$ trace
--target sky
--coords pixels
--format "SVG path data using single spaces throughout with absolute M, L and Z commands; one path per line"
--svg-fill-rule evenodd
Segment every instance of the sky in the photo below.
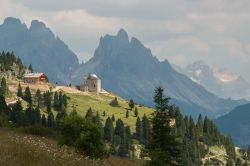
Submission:
M 202 60 L 211 66 L 227 69 L 242 76 L 250 82 L 250 0 L 104 0 L 4 0 L 0 0 L 0 23 L 2 23 L 6 17 L 16 17 L 29 26 L 31 21 L 35 19 L 43 22 L 73 50 L 77 55 L 80 61 L 86 61 L 93 56 L 94 50 L 98 45 L 100 37 L 106 34 L 116 34 L 120 28 L 125 29 L 129 35 L 138 38 L 146 47 L 150 48 L 154 56 L 158 57 L 159 60 L 168 60 L 172 63 L 183 67 L 198 60 Z

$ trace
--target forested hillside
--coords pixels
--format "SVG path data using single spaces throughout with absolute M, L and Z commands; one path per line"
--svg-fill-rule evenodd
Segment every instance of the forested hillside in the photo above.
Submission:
M 33 86 L 19 82 L 18 78 L 10 79 L 8 77 L 4 84 L 1 84 L 0 105 L 0 127 L 16 129 L 23 132 L 52 139 L 57 142 L 60 146 L 68 146 L 75 150 L 78 155 L 88 156 L 94 160 L 98 161 L 98 158 L 105 159 L 111 156 L 118 156 L 131 161 L 137 165 L 166 165 L 167 162 L 176 165 L 190 166 L 197 165 L 224 165 L 232 163 L 241 162 L 246 163 L 247 159 L 236 153 L 234 145 L 230 137 L 221 134 L 214 123 L 207 117 L 204 118 L 200 115 L 197 121 L 190 116 L 183 116 L 179 108 L 175 105 L 170 104 L 171 99 L 165 96 L 165 92 L 163 88 L 159 87 L 155 89 L 154 97 L 155 109 L 145 107 L 131 100 L 127 101 L 111 93 L 98 94 L 94 93 L 79 92 L 72 87 L 58 88 L 54 85 L 45 90 L 36 89 L 42 85 Z M 5 98 L 9 95 L 13 98 L 19 97 L 14 103 L 6 103 Z M 16 89 L 8 84 L 16 82 Z M 0 144 L 4 143 L 0 139 Z

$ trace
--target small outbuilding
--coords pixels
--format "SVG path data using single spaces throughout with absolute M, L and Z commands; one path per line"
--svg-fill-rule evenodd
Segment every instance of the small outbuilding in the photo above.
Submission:
M 85 78 L 83 89 L 86 92 L 95 92 L 100 93 L 102 91 L 101 84 L 101 79 L 95 74 L 88 74 Z
M 23 75 L 23 78 L 22 78 L 25 83 L 32 83 L 34 84 L 39 83 L 44 84 L 42 83 L 47 83 L 48 81 L 48 77 L 43 73 L 27 73 Z

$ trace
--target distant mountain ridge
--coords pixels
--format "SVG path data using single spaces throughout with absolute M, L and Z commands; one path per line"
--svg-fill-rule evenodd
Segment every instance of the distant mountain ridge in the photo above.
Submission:
M 9 17 L 4 20 L 3 25 L 0 25 L 0 51 L 14 51 L 16 55 L 20 57 L 26 66 L 32 64 L 35 71 L 44 72 L 49 76 L 50 81 L 55 82 L 64 83 L 69 81 L 69 75 L 71 71 L 78 67 L 78 60 L 76 54 L 73 53 L 64 42 L 54 35 L 52 31 L 43 23 L 37 20 L 33 20 L 29 28 L 23 23 L 18 19 Z
M 187 66 L 182 69 L 180 68 L 176 68 L 178 71 L 186 75 L 192 80 L 197 83 L 203 86 L 209 91 L 215 94 L 220 97 L 226 98 L 239 99 L 246 99 L 250 100 L 250 83 L 248 83 L 248 82 L 238 75 L 223 69 L 217 68 L 212 68 L 208 66 L 205 62 L 201 61 L 197 61 Z
M 94 56 L 86 63 L 81 65 L 76 71 L 73 76 L 74 82 L 79 84 L 83 82 L 83 76 L 89 73 L 96 73 L 102 80 L 104 88 L 117 94 L 127 99 L 131 98 L 138 102 L 153 106 L 153 102 L 152 94 L 153 96 L 155 86 L 161 85 L 165 87 L 169 96 L 173 98 L 173 102 L 180 106 L 182 110 L 185 114 L 190 114 L 196 116 L 200 113 L 212 116 L 212 117 L 230 110 L 241 103 L 245 103 L 242 101 L 236 101 L 221 99 L 205 90 L 203 87 L 193 82 L 186 76 L 175 71 L 171 66 L 167 60 L 161 62 L 155 57 L 151 53 L 150 49 L 144 47 L 144 45 L 137 39 L 133 37 L 130 40 L 125 30 L 121 29 L 116 36 L 108 35 L 101 37 L 99 45 L 95 51 Z
M 250 143 L 250 104 L 244 104 L 246 105 L 239 106 L 229 113 L 216 119 L 215 118 L 215 122 L 219 128 L 221 132 L 225 134 L 229 134 L 232 136 L 233 140 L 237 146 L 243 147 L 246 148 Z

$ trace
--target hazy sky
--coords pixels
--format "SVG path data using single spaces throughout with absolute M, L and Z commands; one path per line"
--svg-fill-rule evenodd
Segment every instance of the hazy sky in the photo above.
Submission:
M 151 49 L 153 54 L 161 60 L 167 59 L 172 63 L 184 66 L 198 60 L 203 60 L 212 66 L 216 66 L 229 69 L 241 75 L 250 81 L 250 0 L 0 0 L 0 21 L 3 22 L 4 18 L 10 16 L 18 17 L 29 26 L 31 20 L 36 19 L 43 21 L 57 35 L 77 54 L 80 59 L 85 61 L 91 57 L 98 44 L 100 36 L 107 34 L 116 34 L 119 29 L 123 28 L 128 32 L 129 36 L 135 36 Z

